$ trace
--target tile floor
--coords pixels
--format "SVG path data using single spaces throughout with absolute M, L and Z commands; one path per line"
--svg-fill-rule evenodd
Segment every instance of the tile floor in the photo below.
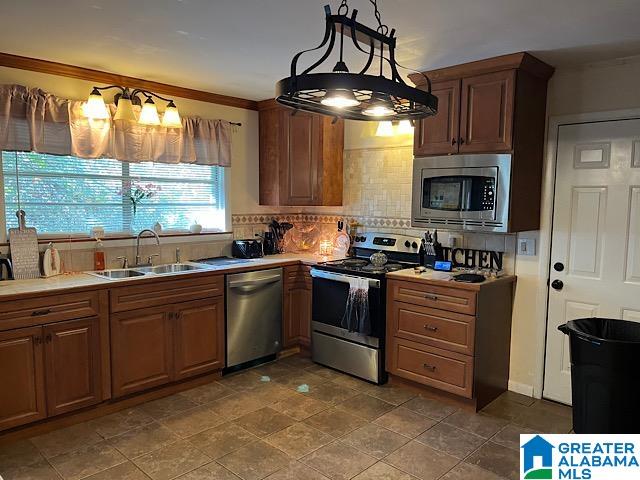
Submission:
M 167 480 L 177 478 L 184 480 L 253 480 L 266 478 L 270 480 L 325 480 L 329 479 L 426 480 L 501 480 L 518 478 L 519 434 L 538 431 L 568 433 L 571 429 L 571 412 L 567 407 L 507 392 L 477 415 L 396 386 L 375 386 L 318 366 L 301 357 L 290 357 L 197 388 L 90 421 L 26 440 L 0 446 L 0 475 L 6 480 Z M 308 394 L 296 391 L 300 384 L 309 385 Z

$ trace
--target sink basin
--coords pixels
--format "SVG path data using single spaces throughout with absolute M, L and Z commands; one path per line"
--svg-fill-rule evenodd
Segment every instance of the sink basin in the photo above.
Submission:
M 193 265 L 187 264 L 169 264 L 163 265 L 137 268 L 136 270 L 140 272 L 157 274 L 178 273 L 197 270 L 201 270 L 204 268 Z
M 88 272 L 92 275 L 112 279 L 121 279 L 128 278 L 137 277 L 145 275 L 145 273 L 138 271 L 130 269 L 124 269 L 120 270 L 111 270 Z

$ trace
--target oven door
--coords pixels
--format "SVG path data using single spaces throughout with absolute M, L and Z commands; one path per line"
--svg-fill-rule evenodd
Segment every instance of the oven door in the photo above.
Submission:
M 366 345 L 376 348 L 382 346 L 381 341 L 384 337 L 385 329 L 383 295 L 380 280 L 369 279 L 369 289 L 368 293 L 369 307 L 369 314 L 372 327 L 372 335 L 368 336 L 355 332 L 351 332 L 341 327 L 343 317 L 345 313 L 349 291 L 349 281 L 350 275 L 315 269 L 311 269 L 311 275 L 313 279 L 312 304 L 312 324 L 315 329 L 324 333 Z

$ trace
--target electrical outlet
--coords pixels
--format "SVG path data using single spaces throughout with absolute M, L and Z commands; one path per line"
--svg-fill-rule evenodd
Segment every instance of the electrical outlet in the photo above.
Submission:
M 518 245 L 517 254 L 525 256 L 532 256 L 536 255 L 536 243 L 535 239 L 525 238 L 518 238 Z
M 456 234 L 451 234 L 450 232 L 448 240 L 448 244 L 450 248 L 460 248 L 463 246 L 462 235 Z

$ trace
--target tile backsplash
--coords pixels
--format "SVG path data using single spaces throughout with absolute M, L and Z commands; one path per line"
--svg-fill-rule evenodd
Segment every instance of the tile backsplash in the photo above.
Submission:
M 354 221 L 358 223 L 361 232 L 372 231 L 422 237 L 424 230 L 410 228 L 413 150 L 411 146 L 380 149 L 361 149 L 344 151 L 344 178 L 343 207 L 326 207 L 280 208 L 270 214 L 255 214 L 249 213 L 232 215 L 232 225 L 234 238 L 251 238 L 263 232 L 272 219 L 294 223 L 318 223 L 324 236 L 335 231 L 337 220 L 344 220 L 346 225 Z M 451 246 L 450 235 L 460 239 L 458 247 L 505 252 L 504 269 L 512 274 L 515 262 L 516 240 L 515 235 L 439 231 L 439 240 L 446 246 Z

